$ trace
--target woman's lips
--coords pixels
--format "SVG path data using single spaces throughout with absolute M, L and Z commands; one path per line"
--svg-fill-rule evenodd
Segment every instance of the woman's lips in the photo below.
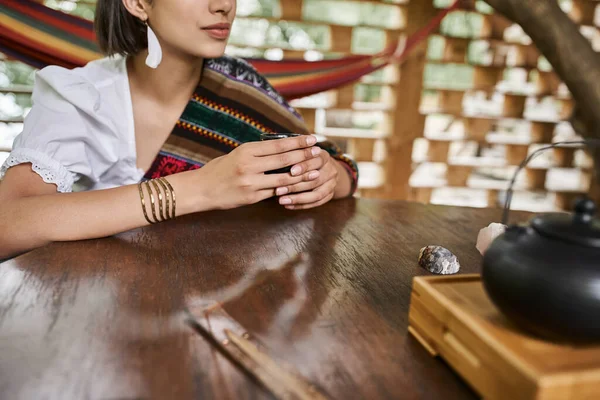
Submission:
M 231 28 L 231 25 L 226 23 L 221 23 L 202 28 L 208 35 L 216 39 L 220 40 L 227 39 L 229 36 Z

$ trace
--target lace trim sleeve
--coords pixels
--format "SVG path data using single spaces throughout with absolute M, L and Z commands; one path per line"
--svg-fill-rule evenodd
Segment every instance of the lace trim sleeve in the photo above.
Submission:
M 74 182 L 73 174 L 57 161 L 45 154 L 35 150 L 24 148 L 19 148 L 13 150 L 5 162 L 0 168 L 0 180 L 2 180 L 8 169 L 19 164 L 28 163 L 32 163 L 32 170 L 40 176 L 45 183 L 56 184 L 58 193 L 71 192 Z

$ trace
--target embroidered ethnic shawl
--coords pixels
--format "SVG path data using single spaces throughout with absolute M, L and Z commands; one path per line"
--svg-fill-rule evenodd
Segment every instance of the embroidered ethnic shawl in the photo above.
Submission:
M 260 140 L 261 133 L 291 132 L 305 134 L 310 133 L 299 115 L 251 65 L 240 59 L 227 56 L 205 61 L 202 78 L 193 95 L 168 138 L 145 175 L 145 179 L 151 179 L 200 168 L 213 159 L 228 153 L 243 143 Z M 342 161 L 353 181 L 352 191 L 355 191 L 358 178 L 358 170 L 355 162 L 343 154 L 337 146 L 330 142 L 320 142 L 318 145 L 325 150 L 335 159 Z

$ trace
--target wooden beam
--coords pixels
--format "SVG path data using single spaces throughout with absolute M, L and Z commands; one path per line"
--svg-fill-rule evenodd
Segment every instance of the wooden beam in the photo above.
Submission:
M 553 148 L 555 161 L 557 167 L 570 168 L 573 166 L 574 156 L 576 148 L 563 147 L 563 148 Z
M 407 197 L 409 200 L 422 203 L 428 203 L 430 202 L 433 190 L 432 188 L 409 188 L 410 191 Z
M 575 103 L 573 99 L 569 98 L 562 98 L 564 99 L 559 99 L 560 106 L 559 117 L 564 120 L 566 120 L 572 117 L 574 112 L 575 107 Z
M 488 199 L 487 203 L 487 207 L 492 208 L 497 208 L 499 207 L 498 198 L 498 191 L 496 190 L 490 190 L 492 189 L 488 190 L 488 194 L 487 199 Z
M 439 100 L 439 108 L 447 113 L 452 114 L 462 113 L 463 109 L 463 102 L 465 91 L 445 90 L 438 91 Z
M 302 20 L 303 0 L 280 0 L 281 12 L 281 18 L 285 20 Z
M 483 20 L 483 24 L 481 32 L 481 37 L 485 38 L 496 39 L 504 39 L 504 31 L 514 23 L 512 22 L 501 15 L 495 13 L 493 14 L 485 14 Z
M 463 119 L 463 124 L 465 132 L 468 138 L 476 141 L 481 142 L 485 141 L 486 136 L 492 129 L 494 121 L 488 118 L 467 117 Z
M 511 145 L 506 145 L 506 152 L 505 157 L 508 165 L 520 165 L 524 159 L 526 159 L 528 155 L 529 145 L 515 145 L 509 144 Z
M 467 186 L 468 179 L 471 174 L 473 167 L 472 166 L 458 165 L 448 165 L 446 176 L 447 181 L 449 186 L 463 187 Z
M 564 192 L 556 192 L 555 204 L 559 209 L 566 210 L 572 210 L 575 202 L 578 198 L 582 196 L 582 193 Z
M 333 52 L 339 52 L 348 54 L 352 52 L 352 37 L 353 27 L 348 26 L 330 25 L 330 37 L 331 45 L 330 50 Z
M 304 59 L 305 53 L 306 55 L 306 50 L 291 50 L 283 49 L 283 58 L 286 59 Z
M 373 157 L 375 142 L 376 141 L 372 139 L 360 138 L 350 138 L 348 141 L 348 147 L 347 151 L 353 158 L 357 162 L 369 162 L 373 161 Z
M 594 26 L 595 11 L 598 3 L 593 1 L 585 0 L 572 0 L 572 8 L 569 14 L 569 16 L 572 20 L 580 25 Z
M 451 142 L 447 141 L 429 141 L 429 147 L 427 155 L 428 162 L 440 162 L 447 163 L 448 159 L 449 150 Z
M 452 63 L 464 63 L 466 60 L 470 39 L 460 38 L 456 38 L 446 37 L 445 40 L 442 61 Z
M 553 138 L 556 124 L 545 122 L 538 121 L 534 122 L 531 122 L 531 143 L 551 143 Z
M 473 88 L 479 90 L 492 90 L 497 86 L 498 82 L 502 80 L 502 76 L 504 71 L 504 67 L 497 67 L 477 66 L 474 68 L 473 83 Z
M 352 108 L 354 100 L 355 86 L 354 84 L 348 84 L 337 89 L 337 94 L 336 107 L 343 108 Z
M 522 118 L 525 110 L 525 104 L 527 99 L 525 96 L 519 95 L 507 94 L 504 96 L 503 111 L 503 116 L 509 118 Z
M 559 77 L 552 71 L 538 71 L 538 78 L 536 82 L 537 95 L 553 95 L 557 92 L 561 82 Z
M 535 169 L 527 168 L 525 171 L 526 175 L 527 185 L 528 189 L 536 189 L 545 190 L 545 184 L 548 170 L 544 169 Z
M 512 44 L 513 47 L 515 47 L 515 67 L 533 68 L 537 68 L 540 56 L 539 52 L 535 46 L 531 45 L 524 45 Z
M 297 109 L 298 113 L 299 112 L 303 119 L 310 132 L 315 132 L 316 130 L 316 110 L 314 109 L 309 109 L 303 108 L 305 109 Z
M 412 172 L 412 156 L 413 142 L 416 138 L 421 137 L 425 126 L 425 117 L 419 111 L 426 58 L 427 40 L 414 49 L 411 55 L 400 67 L 400 80 L 395 92 L 397 98 L 394 115 L 392 132 L 386 147 L 386 154 L 383 164 L 386 182 L 379 192 L 380 197 L 394 199 L 407 199 L 410 195 L 409 179 Z M 433 0 L 413 0 L 406 5 L 407 25 L 405 29 L 407 35 L 411 35 L 424 26 L 434 18 L 438 11 L 433 4 Z M 427 194 L 421 193 L 420 199 L 425 200 Z

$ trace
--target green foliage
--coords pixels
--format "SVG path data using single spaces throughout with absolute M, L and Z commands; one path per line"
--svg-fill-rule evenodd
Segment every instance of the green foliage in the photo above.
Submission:
M 320 21 L 340 25 L 352 26 L 365 25 L 391 29 L 400 28 L 404 23 L 397 7 L 389 5 L 365 2 L 355 2 L 341 3 L 340 1 L 326 0 L 304 0 L 303 15 L 305 19 L 313 21 Z
M 12 85 L 19 85 L 32 86 L 34 82 L 34 78 L 35 70 L 27 65 L 14 61 L 0 61 L 0 87 L 6 87 Z
M 433 87 L 457 89 L 468 89 L 473 79 L 473 67 L 469 65 L 457 64 L 427 64 L 424 73 L 424 85 L 428 87 Z
M 95 6 L 91 4 L 85 3 L 80 3 L 76 0 L 45 0 L 44 3 L 47 6 L 58 10 L 90 20 L 94 19 Z

